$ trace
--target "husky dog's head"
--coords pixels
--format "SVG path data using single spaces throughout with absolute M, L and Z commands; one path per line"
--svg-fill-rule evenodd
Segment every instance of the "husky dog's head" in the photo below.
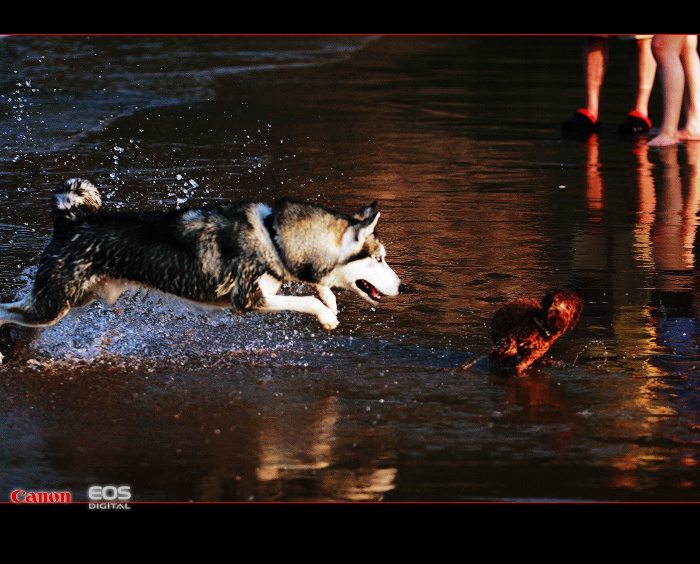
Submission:
M 351 216 L 343 215 L 317 206 L 284 199 L 276 202 L 273 208 L 275 243 L 285 267 L 300 281 L 322 286 L 345 289 L 353 292 L 369 303 L 375 305 L 383 295 L 395 296 L 400 293 L 401 281 L 385 260 L 386 252 L 375 231 L 379 215 L 376 201 Z
M 376 209 L 377 205 L 376 201 L 353 215 L 354 222 L 350 223 L 343 234 L 340 246 L 340 259 L 337 266 L 329 273 L 323 283 L 331 287 L 342 288 L 353 292 L 372 305 L 376 305 L 383 295 L 396 296 L 401 292 L 401 280 L 385 260 L 386 251 L 375 230 L 380 214 Z

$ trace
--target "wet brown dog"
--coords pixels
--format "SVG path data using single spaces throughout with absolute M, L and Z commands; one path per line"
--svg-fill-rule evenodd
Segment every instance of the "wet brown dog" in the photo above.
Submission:
M 519 299 L 505 304 L 495 313 L 491 323 L 490 331 L 497 348 L 488 356 L 491 360 L 504 361 L 508 364 L 515 363 L 511 369 L 521 377 L 527 369 L 547 352 L 555 341 L 567 331 L 575 326 L 579 320 L 583 309 L 583 300 L 571 291 L 551 291 L 546 293 L 540 302 L 533 298 Z

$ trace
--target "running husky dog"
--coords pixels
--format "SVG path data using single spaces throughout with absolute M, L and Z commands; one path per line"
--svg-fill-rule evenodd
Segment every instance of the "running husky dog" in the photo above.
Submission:
M 62 319 L 71 308 L 86 305 L 98 297 L 113 305 L 127 286 L 141 285 L 205 305 L 233 308 L 237 312 L 255 311 L 270 312 L 288 310 L 314 314 L 325 329 L 331 330 L 338 326 L 336 298 L 330 288 L 339 288 L 353 292 L 374 306 L 383 295 L 396 296 L 402 291 L 401 280 L 385 261 L 385 249 L 374 230 L 380 215 L 376 201 L 349 217 L 315 205 L 283 199 L 275 202 L 271 208 L 261 203 L 236 203 L 209 208 L 160 212 L 120 213 L 104 211 L 99 191 L 89 180 L 73 178 L 58 186 L 54 192 L 51 212 L 54 226 L 53 237 L 41 256 L 31 293 L 19 302 L 0 304 L 0 324 L 11 323 L 27 327 L 50 326 Z M 313 285 L 320 297 L 277 295 L 284 282 L 296 281 Z

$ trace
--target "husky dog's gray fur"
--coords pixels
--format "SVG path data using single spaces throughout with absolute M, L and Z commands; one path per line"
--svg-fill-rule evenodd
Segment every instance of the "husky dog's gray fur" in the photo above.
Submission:
M 260 203 L 236 203 L 201 209 L 135 213 L 103 211 L 99 190 L 87 179 L 73 178 L 55 188 L 51 212 L 54 226 L 53 237 L 41 256 L 31 293 L 24 300 L 0 305 L 0 324 L 12 323 L 28 327 L 49 326 L 61 320 L 71 308 L 86 305 L 98 297 L 113 305 L 124 289 L 132 285 L 141 285 L 205 305 L 231 307 L 238 312 L 291 310 L 315 315 L 323 327 L 330 330 L 338 325 L 336 300 L 331 288 L 350 290 L 371 304 L 376 304 L 382 295 L 396 296 L 401 290 L 401 280 L 385 261 L 385 249 L 374 230 L 380 214 L 374 202 L 350 217 L 312 204 L 283 199 L 270 206 Z M 278 295 L 282 285 L 291 281 L 307 283 L 315 287 L 319 297 Z

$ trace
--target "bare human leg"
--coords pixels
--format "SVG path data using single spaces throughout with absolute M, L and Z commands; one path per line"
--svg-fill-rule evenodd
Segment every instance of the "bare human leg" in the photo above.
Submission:
M 663 92 L 663 118 L 659 134 L 648 142 L 648 145 L 659 147 L 677 144 L 681 140 L 678 129 L 683 103 L 685 80 L 684 68 L 681 59 L 681 52 L 686 42 L 687 35 L 655 35 L 652 41 L 652 50 L 658 65 Z
M 684 128 L 679 131 L 679 139 L 685 141 L 693 141 L 700 140 L 700 57 L 697 50 L 698 40 L 698 35 L 689 35 L 684 44 L 680 55 L 686 79 L 684 105 L 686 119 Z

